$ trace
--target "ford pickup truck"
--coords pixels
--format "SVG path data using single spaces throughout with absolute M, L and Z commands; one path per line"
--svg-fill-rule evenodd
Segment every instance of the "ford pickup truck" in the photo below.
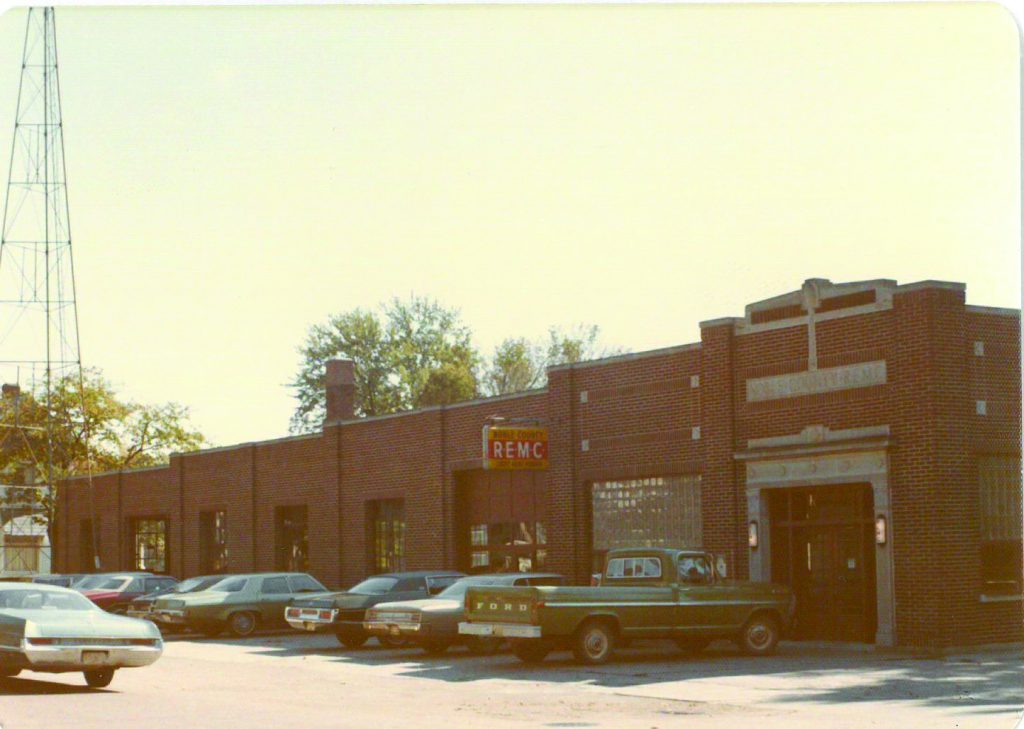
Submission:
M 685 652 L 698 652 L 714 639 L 727 638 L 735 641 L 748 655 L 772 654 L 782 633 L 790 628 L 795 609 L 795 598 L 791 590 L 783 585 L 727 580 L 717 573 L 715 556 L 706 552 L 659 548 L 615 549 L 607 554 L 600 587 L 469 587 L 465 600 L 465 620 L 459 624 L 459 634 L 510 639 L 516 656 L 527 662 L 541 662 L 552 650 L 570 648 L 579 662 L 596 665 L 608 661 L 616 646 L 641 638 L 672 638 Z

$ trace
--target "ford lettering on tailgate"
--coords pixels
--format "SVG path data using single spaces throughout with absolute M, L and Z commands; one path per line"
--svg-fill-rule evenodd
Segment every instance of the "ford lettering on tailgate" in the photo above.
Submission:
M 474 620 L 491 620 L 504 623 L 531 623 L 532 610 L 535 600 L 534 591 L 521 588 L 513 588 L 513 594 L 503 594 L 499 590 L 473 589 L 469 591 L 467 604 Z

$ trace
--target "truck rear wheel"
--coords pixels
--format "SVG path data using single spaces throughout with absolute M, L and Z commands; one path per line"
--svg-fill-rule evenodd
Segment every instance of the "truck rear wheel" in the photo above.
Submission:
M 737 641 L 741 650 L 749 655 L 769 655 L 775 651 L 780 637 L 779 623 L 772 615 L 765 613 L 760 613 L 751 617 L 742 629 Z
M 610 623 L 602 620 L 596 620 L 585 623 L 578 629 L 573 642 L 573 654 L 579 662 L 592 665 L 603 664 L 610 658 L 615 646 L 615 632 Z
M 513 652 L 521 661 L 529 663 L 539 663 L 543 661 L 550 651 L 550 647 L 539 641 L 534 639 L 513 640 L 512 648 Z

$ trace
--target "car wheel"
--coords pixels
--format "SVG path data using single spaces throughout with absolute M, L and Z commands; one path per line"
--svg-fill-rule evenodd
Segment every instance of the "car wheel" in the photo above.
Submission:
M 513 641 L 512 648 L 513 654 L 522 661 L 529 663 L 539 663 L 543 661 L 550 651 L 550 647 L 540 641 L 533 639 L 525 639 Z
M 750 655 L 768 655 L 774 652 L 779 641 L 780 633 L 777 620 L 769 614 L 759 613 L 750 618 L 743 628 L 737 641 L 744 652 Z
M 469 651 L 476 655 L 486 656 L 496 654 L 501 647 L 503 641 L 498 638 L 494 638 L 479 636 L 472 636 L 467 644 Z
M 244 611 L 232 614 L 229 618 L 228 625 L 230 632 L 236 637 L 247 637 L 251 635 L 255 632 L 257 625 L 256 617 L 253 613 Z
M 12 678 L 16 676 L 20 673 L 22 669 L 18 668 L 10 667 L 0 667 L 0 678 Z
M 367 641 L 368 637 L 362 630 L 352 629 L 341 629 L 336 634 L 336 638 L 340 644 L 349 649 L 356 649 L 360 647 Z
M 420 644 L 422 648 L 426 653 L 433 655 L 440 655 L 446 652 L 451 645 L 451 641 L 447 640 L 428 640 Z
M 603 664 L 608 660 L 614 650 L 615 642 L 615 633 L 611 624 L 602 620 L 595 620 L 585 623 L 577 630 L 573 643 L 573 654 L 579 662 L 591 665 Z
M 680 650 L 687 655 L 694 655 L 700 653 L 709 645 L 710 641 L 706 639 L 681 637 L 677 637 L 674 641 Z
M 94 688 L 104 688 L 110 684 L 116 669 L 110 668 L 99 669 L 84 671 L 85 680 L 88 686 Z
M 398 648 L 405 647 L 409 641 L 408 637 L 404 636 L 378 635 L 377 638 L 379 643 L 383 646 L 389 648 Z

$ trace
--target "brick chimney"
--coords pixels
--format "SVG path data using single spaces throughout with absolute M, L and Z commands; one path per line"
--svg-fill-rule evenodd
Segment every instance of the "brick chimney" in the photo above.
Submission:
M 352 360 L 333 359 L 327 361 L 325 382 L 326 396 L 326 410 L 325 421 L 329 422 L 355 418 L 355 397 L 354 364 Z

